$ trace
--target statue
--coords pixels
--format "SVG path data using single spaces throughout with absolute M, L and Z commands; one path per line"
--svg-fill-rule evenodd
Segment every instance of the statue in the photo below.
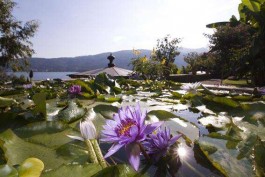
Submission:
M 113 61 L 115 58 L 112 54 L 111 52 L 110 55 L 106 58 L 109 60 L 108 67 L 114 67 L 115 65 L 113 62 Z
M 33 75 L 33 71 L 31 69 L 29 73 L 30 81 L 32 82 Z

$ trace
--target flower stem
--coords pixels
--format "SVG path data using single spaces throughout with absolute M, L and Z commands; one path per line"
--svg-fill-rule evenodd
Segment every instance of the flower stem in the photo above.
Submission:
M 86 139 L 85 142 L 88 148 L 86 149 L 88 149 L 88 153 L 89 159 L 92 163 L 99 163 L 95 152 L 91 142 L 89 139 Z
M 97 140 L 96 139 L 92 139 L 89 141 L 91 141 L 94 151 L 96 154 L 97 159 L 99 163 L 102 167 L 102 168 L 106 168 L 107 166 L 107 164 L 103 156 Z
M 148 154 L 146 152 L 144 148 L 141 143 L 138 143 L 139 146 L 141 151 L 148 162 L 150 162 L 150 158 Z

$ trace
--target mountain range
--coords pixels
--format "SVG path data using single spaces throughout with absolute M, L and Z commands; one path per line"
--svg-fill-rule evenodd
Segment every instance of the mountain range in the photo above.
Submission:
M 72 57 L 50 58 L 30 58 L 29 60 L 32 71 L 47 72 L 79 72 L 86 71 L 94 69 L 107 67 L 108 62 L 107 57 L 112 53 L 115 58 L 114 62 L 117 67 L 128 69 L 132 69 L 132 65 L 130 65 L 131 59 L 135 57 L 132 50 L 123 50 L 121 51 L 104 53 L 93 55 L 82 56 Z M 184 60 L 184 56 L 191 52 L 196 52 L 200 53 L 207 52 L 206 48 L 191 49 L 187 48 L 180 48 L 180 54 L 175 59 L 175 63 L 179 67 L 188 65 Z M 140 56 L 145 56 L 149 57 L 151 53 L 151 50 L 140 49 L 141 53 Z

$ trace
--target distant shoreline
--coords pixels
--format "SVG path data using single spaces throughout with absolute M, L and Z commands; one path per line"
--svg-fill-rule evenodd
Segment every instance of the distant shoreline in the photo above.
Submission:
M 51 79 L 58 79 L 67 80 L 71 78 L 66 75 L 71 74 L 78 73 L 76 72 L 33 72 L 33 80 L 35 81 Z M 7 72 L 8 75 L 14 75 L 18 77 L 21 77 L 22 75 L 26 78 L 29 78 L 29 72 Z

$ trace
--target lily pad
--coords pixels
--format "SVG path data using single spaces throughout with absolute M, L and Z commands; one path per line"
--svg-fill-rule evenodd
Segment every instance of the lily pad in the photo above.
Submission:
M 255 134 L 255 135 L 259 136 L 259 138 L 263 141 L 265 141 L 265 133 L 263 124 L 258 124 L 258 126 L 257 126 L 245 121 L 242 121 L 245 119 L 241 118 L 234 118 L 233 121 L 236 126 L 241 129 L 244 130 L 244 135 L 247 136 L 251 134 Z
M 4 150 L 5 156 L 9 165 L 13 165 L 20 164 L 26 159 L 31 157 L 35 157 L 41 160 L 42 160 L 45 165 L 45 169 L 51 169 L 56 168 L 65 163 L 69 162 L 58 156 L 55 151 L 49 148 L 35 144 L 27 142 L 21 139 L 14 134 L 11 130 L 8 130 L 0 134 L 0 139 L 3 143 L 0 144 L 0 147 Z
M 179 93 L 177 92 L 171 92 L 171 93 L 174 99 L 175 98 L 179 99 L 183 96 Z
M 95 113 L 103 115 L 101 116 L 107 119 L 111 119 L 113 118 L 113 114 L 118 112 L 118 107 L 117 107 L 110 105 L 104 105 L 102 104 L 95 106 L 93 109 Z
M 254 158 L 255 164 L 254 162 L 255 167 L 256 175 L 260 177 L 262 177 L 265 173 L 265 165 L 264 161 L 265 157 L 265 143 L 259 140 L 258 139 L 258 144 L 257 142 L 254 148 Z
M 17 103 L 16 100 L 12 99 L 13 98 L 8 98 L 0 97 L 0 108 L 4 108 L 12 105 Z
M 116 165 L 114 166 L 108 167 L 98 172 L 97 174 L 93 175 L 93 177 L 103 177 L 101 176 L 108 177 L 134 177 L 136 174 L 136 172 L 126 165 Z
M 148 111 L 148 116 L 151 116 L 152 115 L 157 117 L 160 121 L 165 120 L 167 120 L 171 118 L 174 118 L 179 117 L 174 114 L 170 112 L 162 110 L 154 110 L 149 112 Z
M 238 147 L 240 152 L 237 157 L 237 159 L 241 159 L 245 157 L 249 157 L 252 152 L 254 148 L 254 146 L 258 140 L 258 139 L 257 135 L 252 134 L 250 135 L 243 141 L 239 143 Z
M 253 97 L 250 95 L 236 95 L 238 96 L 233 96 L 232 99 L 238 101 L 252 101 Z
M 74 135 L 78 134 L 74 131 L 70 129 L 67 129 L 61 132 L 49 134 L 47 133 L 39 134 L 31 137 L 26 140 L 28 141 L 37 144 L 44 145 L 42 146 L 48 147 L 53 149 L 58 147 L 71 141 L 71 139 L 65 135 Z
M 56 104 L 54 101 L 53 103 L 49 103 L 49 105 L 47 102 L 46 107 L 47 112 L 46 119 L 48 121 L 54 121 L 56 119 L 59 112 L 62 108 L 58 108 L 55 104 Z
M 43 121 L 41 122 L 36 122 L 29 124 L 26 125 L 22 127 L 15 130 L 14 130 L 17 135 L 22 138 L 28 138 L 33 136 L 36 135 L 45 133 L 48 134 L 56 133 L 64 131 L 64 130 L 69 126 L 61 122 L 51 122 Z
M 0 113 L 0 132 L 2 132 L 6 130 L 11 128 L 13 129 L 21 127 L 27 124 L 29 122 L 23 118 L 23 117 L 16 114 L 16 113 L 11 112 L 7 112 L 5 113 Z
M 36 158 L 29 158 L 27 159 L 23 162 L 19 168 L 19 177 L 40 177 L 41 174 L 43 169 L 44 169 L 44 165 L 42 161 Z
M 57 118 L 62 121 L 68 123 L 74 122 L 74 121 L 79 119 L 85 115 L 85 110 L 77 105 L 77 103 L 72 100 L 72 101 L 69 102 L 67 107 L 59 111 Z
M 10 166 L 7 164 L 3 165 L 0 165 L 0 177 L 18 177 L 18 173 L 16 169 L 14 167 Z
M 204 117 L 200 118 L 199 121 L 199 122 L 205 126 L 210 125 L 211 125 L 217 128 L 223 128 L 228 124 L 232 123 L 231 122 L 230 118 L 227 117 L 227 116 L 220 114 L 217 116 L 211 115 Z
M 35 108 L 34 111 L 37 115 L 37 113 L 41 113 L 42 115 L 42 116 L 46 117 L 46 94 L 44 93 L 38 93 L 33 96 L 33 100 L 35 104 Z
M 254 175 L 252 168 L 252 164 L 250 160 L 245 158 L 238 160 L 237 157 L 238 151 L 235 149 L 227 149 L 226 146 L 226 142 L 225 140 L 209 138 L 210 137 L 200 137 L 199 141 L 197 141 L 198 145 L 205 155 L 217 169 L 221 171 L 224 175 L 229 176 L 241 176 L 243 177 L 254 176 Z M 218 150 L 214 151 L 209 152 L 206 150 L 210 149 L 206 147 L 214 147 Z
M 87 163 L 88 157 L 88 152 L 87 147 L 86 147 L 84 142 L 76 140 L 71 140 L 71 142 L 65 144 L 56 149 L 57 154 L 64 157 L 66 159 L 71 160 L 71 162 L 78 162 L 79 164 L 83 164 Z
M 220 105 L 229 107 L 236 108 L 240 106 L 240 104 L 239 103 L 235 101 L 230 98 L 217 96 L 212 96 L 208 95 L 204 97 L 204 100 L 209 101 L 208 103 L 206 102 L 205 102 L 207 107 L 208 104 L 212 104 L 209 102 L 213 102 Z
M 177 132 L 179 132 L 185 135 L 186 136 L 193 142 L 197 139 L 199 138 L 199 129 L 194 125 L 188 122 L 183 121 L 182 119 L 177 118 L 173 118 L 168 120 L 162 125 L 170 128 L 172 135 L 176 135 L 180 133 Z
M 80 164 L 70 164 L 66 165 L 63 165 L 56 169 L 43 173 L 44 174 L 40 177 L 83 177 L 87 176 L 87 177 L 91 176 L 95 174 L 102 169 L 100 165 L 94 164 L 78 165 Z

